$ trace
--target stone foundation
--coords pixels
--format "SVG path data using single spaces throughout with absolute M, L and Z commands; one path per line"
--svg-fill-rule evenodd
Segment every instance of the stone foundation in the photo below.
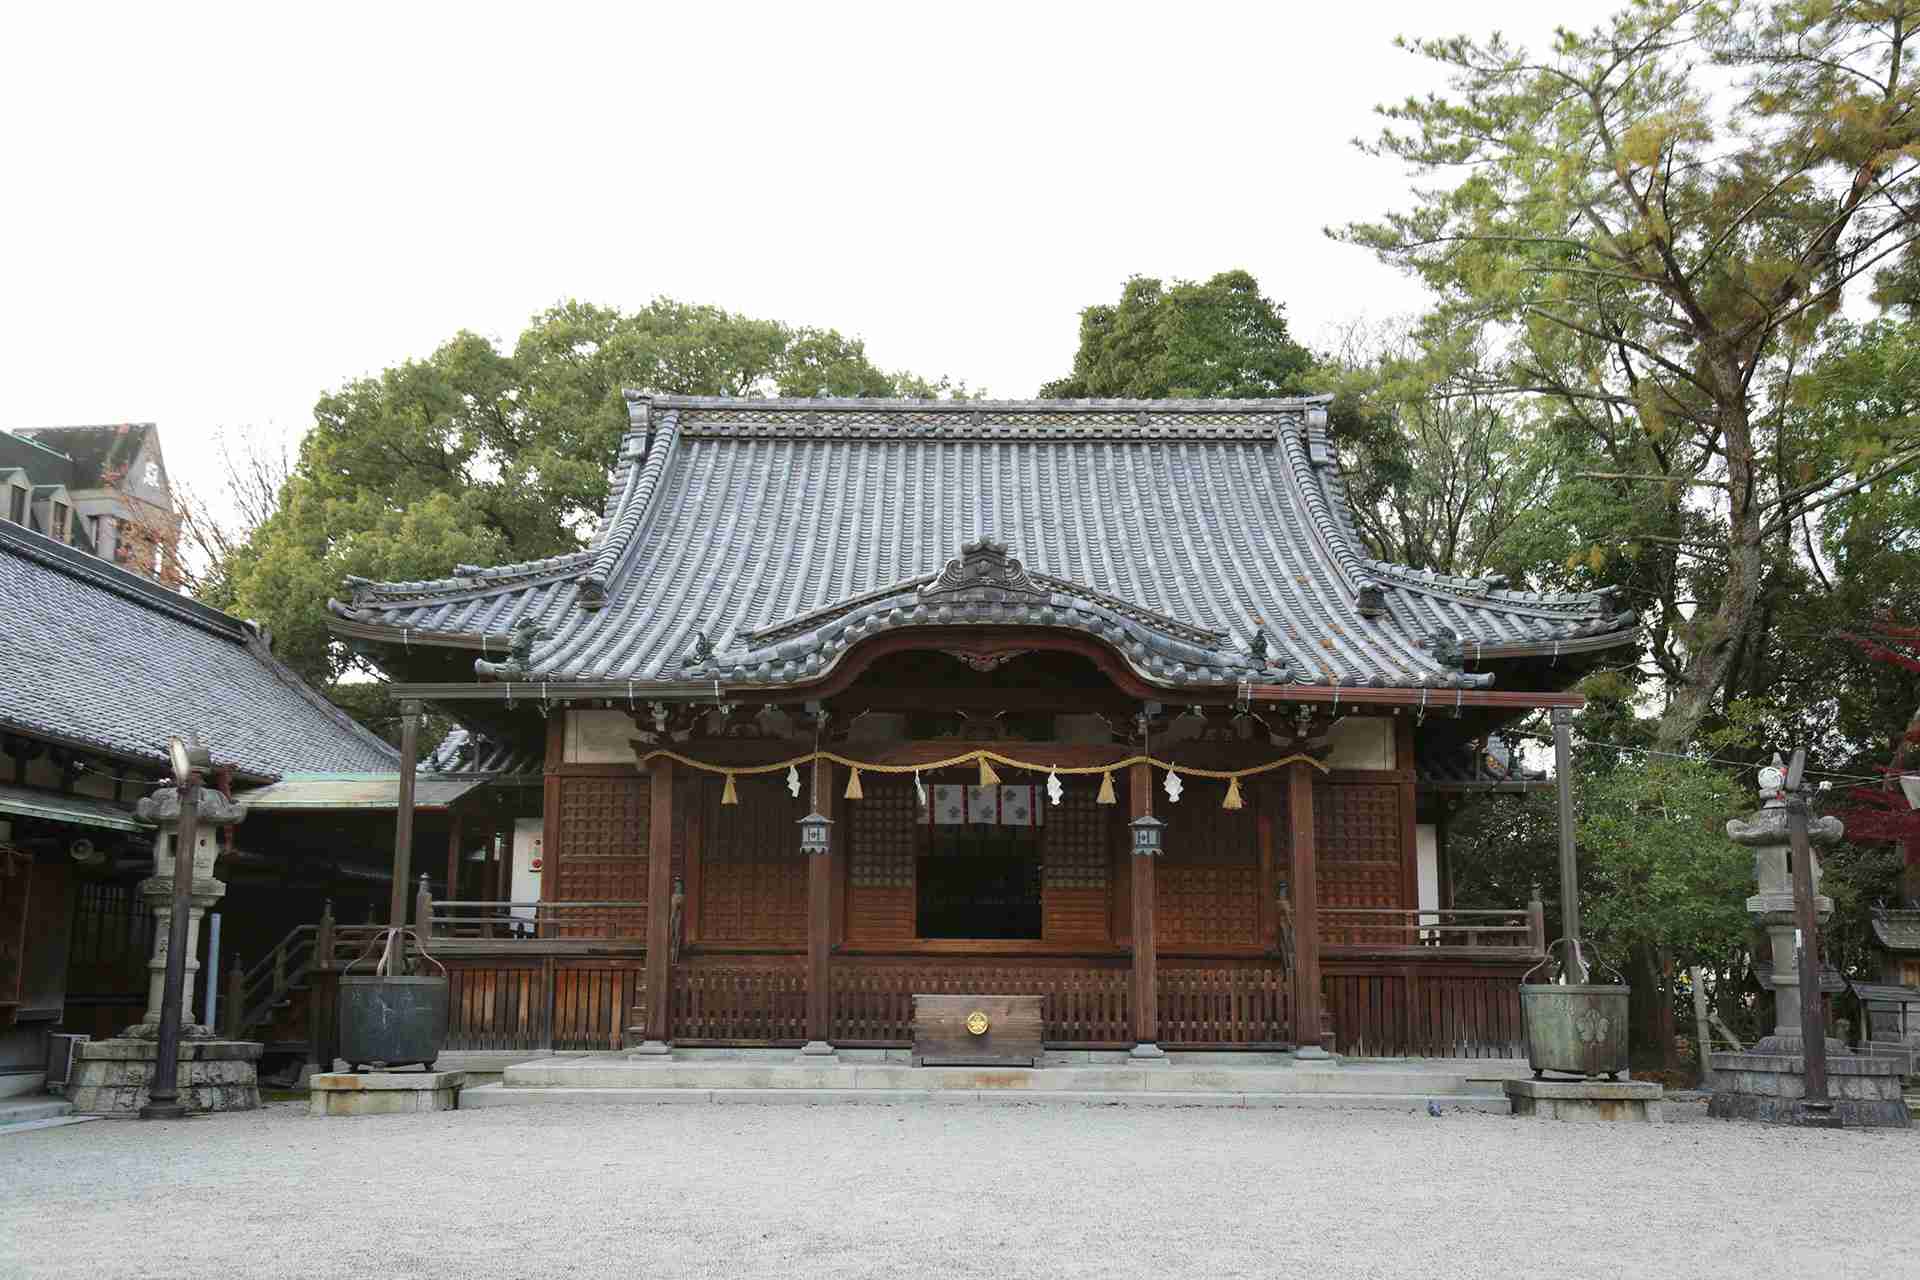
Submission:
M 157 1044 L 150 1040 L 106 1039 L 80 1045 L 66 1095 L 79 1114 L 134 1117 L 147 1102 L 157 1057 Z M 256 1066 L 264 1046 L 255 1042 L 192 1040 L 178 1045 L 178 1086 L 180 1103 L 193 1114 L 257 1109 L 260 1105 Z
M 1546 1120 L 1662 1123 L 1662 1086 L 1652 1082 L 1625 1081 L 1510 1079 L 1502 1082 L 1503 1091 L 1509 1100 L 1512 1115 Z
M 1713 1053 L 1710 1063 L 1716 1085 L 1708 1107 L 1712 1117 L 1793 1124 L 1800 1121 L 1799 1104 L 1805 1096 L 1804 1059 L 1799 1056 L 1750 1053 Z M 1828 1059 L 1829 1096 L 1833 1102 L 1833 1113 L 1845 1126 L 1909 1128 L 1912 1122 L 1903 1095 L 1898 1062 L 1847 1055 Z
M 466 1081 L 466 1072 L 413 1072 L 321 1073 L 311 1076 L 309 1110 L 312 1116 L 347 1116 L 414 1113 L 458 1110 L 459 1093 Z

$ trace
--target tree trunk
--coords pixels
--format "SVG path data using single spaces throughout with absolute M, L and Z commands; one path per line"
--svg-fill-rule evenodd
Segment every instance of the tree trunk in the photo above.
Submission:
M 1659 725 L 1656 741 L 1661 750 L 1682 751 L 1687 747 L 1724 686 L 1744 638 L 1754 624 L 1761 596 L 1766 558 L 1762 539 L 1763 511 L 1755 488 L 1758 477 L 1744 395 L 1734 392 L 1727 398 L 1723 427 L 1729 489 L 1728 554 L 1718 604 L 1710 618 L 1693 617 L 1682 674 Z M 1723 384 L 1738 385 L 1729 378 L 1722 378 Z

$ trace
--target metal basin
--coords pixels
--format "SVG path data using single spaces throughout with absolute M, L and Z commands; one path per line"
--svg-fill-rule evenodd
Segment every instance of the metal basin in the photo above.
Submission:
M 339 978 L 338 1019 L 339 1055 L 355 1071 L 368 1064 L 390 1067 L 417 1063 L 430 1070 L 444 1043 L 449 1017 L 449 984 L 445 976 L 347 976 Z
M 1607 984 L 1521 984 L 1520 991 L 1529 1062 L 1536 1078 L 1549 1071 L 1586 1077 L 1603 1075 L 1611 1079 L 1628 1069 L 1628 986 Z

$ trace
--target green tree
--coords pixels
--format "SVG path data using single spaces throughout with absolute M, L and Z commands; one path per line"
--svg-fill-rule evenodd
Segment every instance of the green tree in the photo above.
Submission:
M 627 422 L 623 388 L 675 394 L 860 396 L 966 394 L 964 387 L 879 370 L 859 342 L 831 330 L 792 326 L 662 298 L 633 313 L 571 301 L 537 315 L 509 352 L 482 336 L 463 331 L 424 359 L 410 360 L 323 395 L 275 509 L 206 576 L 215 603 L 258 620 L 274 634 L 282 660 L 322 684 L 338 679 L 355 661 L 325 630 L 325 603 L 347 575 L 405 581 L 444 576 L 460 563 L 484 564 L 545 557 L 582 547 L 604 503 L 608 471 Z
M 1300 393 L 1314 359 L 1289 333 L 1282 306 L 1263 295 L 1255 278 L 1243 269 L 1220 273 L 1205 282 L 1132 277 L 1124 285 L 1118 303 L 1089 306 L 1081 312 L 1079 345 L 1070 375 L 1041 387 L 1041 396 L 1053 398 L 1264 398 Z
M 1347 329 L 1337 350 L 1323 361 L 1312 380 L 1317 388 L 1335 392 L 1335 415 L 1348 422 L 1371 417 L 1370 430 L 1344 433 L 1341 441 L 1348 479 L 1368 499 L 1354 503 L 1355 523 L 1376 557 L 1420 569 L 1469 577 L 1498 572 L 1519 583 L 1534 575 L 1520 537 L 1529 524 L 1529 513 L 1547 500 L 1555 474 L 1533 404 L 1486 393 L 1485 351 L 1471 340 L 1445 347 L 1423 346 L 1405 324 L 1371 326 L 1356 324 Z
M 1677 655 L 1659 735 L 1669 748 L 1692 739 L 1755 633 L 1781 536 L 1815 511 L 1920 462 L 1920 435 L 1907 420 L 1872 442 L 1809 441 L 1788 427 L 1799 381 L 1830 336 L 1849 286 L 1901 261 L 1917 230 L 1907 212 L 1920 194 L 1920 116 L 1909 47 L 1920 13 L 1913 0 L 1802 0 L 1734 7 L 1699 0 L 1639 0 L 1590 33 L 1561 30 L 1541 57 L 1494 37 L 1418 40 L 1410 47 L 1449 70 L 1452 91 L 1382 108 L 1391 123 L 1366 150 L 1403 161 L 1426 179 L 1409 210 L 1334 233 L 1421 277 L 1438 300 L 1426 329 L 1437 338 L 1480 331 L 1502 345 L 1501 391 L 1553 400 L 1566 448 L 1603 512 L 1652 507 L 1658 520 L 1599 527 L 1588 557 L 1599 564 L 1658 544 L 1679 564 L 1664 625 Z M 1713 89 L 1698 67 L 1710 61 L 1731 83 Z M 1881 278 L 1888 298 L 1902 297 L 1902 275 Z

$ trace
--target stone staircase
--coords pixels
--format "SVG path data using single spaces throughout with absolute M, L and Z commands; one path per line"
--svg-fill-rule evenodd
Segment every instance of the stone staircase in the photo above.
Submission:
M 842 1051 L 836 1063 L 799 1062 L 792 1050 L 707 1055 L 682 1050 L 669 1058 L 633 1059 L 617 1053 L 554 1055 L 508 1066 L 499 1083 L 464 1089 L 460 1104 L 463 1108 L 541 1105 L 737 1103 L 756 1104 L 999 1104 L 1358 1108 L 1422 1111 L 1432 1108 L 1507 1113 L 1501 1080 L 1528 1074 L 1524 1063 L 1513 1060 L 1294 1061 L 1288 1054 L 1171 1053 L 1167 1066 L 1142 1066 L 1128 1062 L 1124 1054 L 1051 1055 L 1041 1067 L 914 1067 L 888 1051 Z
M 85 1122 L 98 1117 L 74 1115 L 74 1105 L 67 1100 L 42 1094 L 0 1099 L 0 1139 L 12 1134 Z

